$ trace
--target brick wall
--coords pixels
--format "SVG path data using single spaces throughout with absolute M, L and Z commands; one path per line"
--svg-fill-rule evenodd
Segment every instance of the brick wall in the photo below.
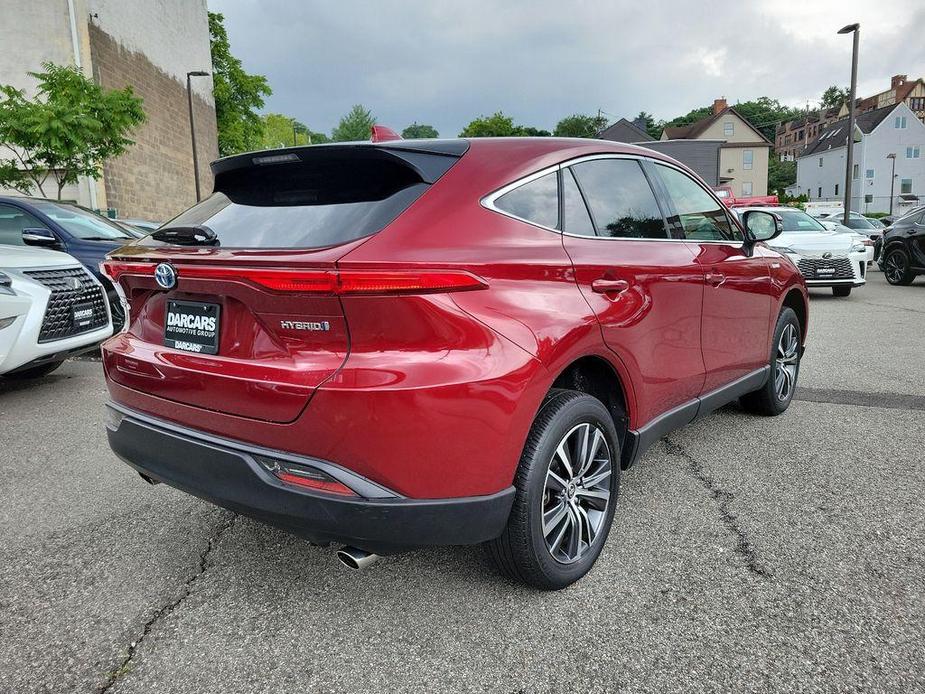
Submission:
M 147 121 L 131 135 L 135 142 L 123 156 L 109 161 L 104 165 L 104 176 L 108 206 L 117 208 L 119 216 L 166 221 L 194 203 L 195 194 L 186 83 L 167 74 L 149 61 L 143 54 L 126 49 L 100 28 L 92 24 L 89 29 L 94 77 L 104 88 L 120 88 L 131 85 L 136 95 L 143 98 Z M 214 106 L 194 93 L 193 101 L 199 163 L 199 176 L 203 198 L 211 192 L 213 183 L 209 163 L 218 156 L 216 123 Z

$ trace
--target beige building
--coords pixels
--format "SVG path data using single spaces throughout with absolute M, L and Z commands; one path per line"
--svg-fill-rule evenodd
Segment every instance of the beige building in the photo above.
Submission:
M 9 84 L 33 96 L 36 83 L 27 73 L 39 71 L 43 62 L 77 66 L 87 75 L 106 88 L 130 87 L 143 99 L 147 122 L 132 134 L 135 143 L 124 156 L 105 163 L 101 180 L 84 180 L 65 190 L 63 196 L 95 209 L 114 208 L 119 216 L 165 221 L 195 202 L 195 185 L 186 83 L 188 71 L 211 71 L 207 7 L 203 0 L 3 0 L 5 22 L 0 23 L 0 83 Z M 211 191 L 212 181 L 208 163 L 217 157 L 217 134 L 211 77 L 192 77 L 193 115 L 196 131 L 200 183 L 204 196 Z
M 734 108 L 728 106 L 725 99 L 714 100 L 713 115 L 686 126 L 667 128 L 662 133 L 661 140 L 695 140 L 720 141 L 719 168 L 719 185 L 730 185 L 736 197 L 759 196 L 767 195 L 769 154 L 772 144 L 762 133 L 753 127 Z

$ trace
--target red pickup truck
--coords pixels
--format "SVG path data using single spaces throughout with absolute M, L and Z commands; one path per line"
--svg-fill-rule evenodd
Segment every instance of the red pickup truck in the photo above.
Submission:
M 713 187 L 714 192 L 727 207 L 740 206 L 760 206 L 775 205 L 779 204 L 779 200 L 776 195 L 762 196 L 753 196 L 736 198 L 734 194 L 733 189 L 729 186 L 723 185 Z

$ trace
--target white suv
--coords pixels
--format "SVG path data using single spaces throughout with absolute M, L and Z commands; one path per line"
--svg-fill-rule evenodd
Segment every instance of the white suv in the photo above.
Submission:
M 113 333 L 104 287 L 74 258 L 64 253 L 24 247 L 0 246 L 0 376 L 37 377 L 53 371 L 69 356 L 91 349 Z
M 809 288 L 818 287 L 831 288 L 834 295 L 840 297 L 848 297 L 853 288 L 866 284 L 866 272 L 868 251 L 863 242 L 852 234 L 839 233 L 826 228 L 816 219 L 799 209 L 783 206 L 735 208 L 736 213 L 742 215 L 749 210 L 760 210 L 778 215 L 783 221 L 783 232 L 767 245 L 785 255 L 797 266 Z

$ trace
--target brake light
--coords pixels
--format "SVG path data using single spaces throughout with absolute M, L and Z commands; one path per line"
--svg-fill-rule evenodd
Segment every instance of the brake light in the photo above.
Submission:
M 466 271 L 446 270 L 299 270 L 252 268 L 176 264 L 175 268 L 179 279 L 215 279 L 250 282 L 275 291 L 335 295 L 366 295 L 438 293 L 484 289 L 488 286 L 484 280 Z M 123 275 L 153 276 L 156 263 L 150 262 L 106 260 L 101 265 L 101 270 L 116 283 Z

